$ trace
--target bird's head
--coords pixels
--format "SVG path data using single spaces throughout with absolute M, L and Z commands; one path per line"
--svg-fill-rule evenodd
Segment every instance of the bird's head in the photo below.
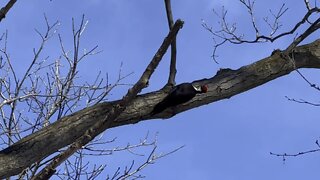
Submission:
M 202 93 L 206 93 L 208 90 L 208 85 L 202 85 L 201 87 L 201 91 Z
M 198 86 L 194 86 L 193 84 L 194 89 L 199 93 L 206 93 L 208 90 L 208 86 L 206 85 Z

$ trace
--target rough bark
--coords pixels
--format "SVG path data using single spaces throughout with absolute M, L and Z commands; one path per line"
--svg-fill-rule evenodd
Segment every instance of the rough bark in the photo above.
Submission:
M 194 81 L 195 84 L 207 84 L 209 88 L 208 93 L 198 95 L 189 102 L 167 110 L 154 116 L 149 115 L 153 108 L 167 93 L 169 89 L 163 89 L 149 93 L 137 96 L 122 114 L 115 120 L 111 124 L 111 128 L 131 124 L 137 123 L 141 121 L 159 118 L 166 119 L 184 111 L 214 102 L 220 100 L 228 98 L 258 86 L 272 80 L 290 73 L 297 68 L 320 68 L 320 39 L 315 42 L 295 48 L 290 60 L 284 56 L 279 52 L 274 53 L 270 56 L 254 63 L 240 68 L 236 70 L 224 69 L 218 71 L 216 75 L 211 78 Z M 99 104 L 79 111 L 71 115 L 67 116 L 37 132 L 26 137 L 9 147 L 0 152 L 0 178 L 8 177 L 17 174 L 25 168 L 57 151 L 57 150 L 70 144 L 78 138 L 89 128 L 98 121 L 102 121 L 107 115 L 112 106 L 116 105 L 120 101 L 112 101 Z

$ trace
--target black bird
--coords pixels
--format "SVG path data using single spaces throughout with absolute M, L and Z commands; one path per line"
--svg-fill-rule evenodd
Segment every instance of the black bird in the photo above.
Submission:
M 206 93 L 208 89 L 207 85 L 197 86 L 196 86 L 191 83 L 183 83 L 174 87 L 168 95 L 160 102 L 156 105 L 151 113 L 151 115 L 157 114 L 165 110 L 166 108 L 176 106 L 183 103 L 187 102 L 197 95 L 195 94 L 202 93 Z

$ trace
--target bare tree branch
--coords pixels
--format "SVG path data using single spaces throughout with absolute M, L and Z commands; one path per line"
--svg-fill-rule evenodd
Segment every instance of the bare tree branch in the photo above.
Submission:
M 255 1 L 254 0 L 250 1 L 252 0 L 240 0 L 241 3 L 247 8 L 248 12 L 249 13 L 251 18 L 251 22 L 256 34 L 256 38 L 260 36 L 260 32 L 256 24 L 256 22 L 255 17 L 253 12 L 254 8 Z
M 10 9 L 11 9 L 16 2 L 18 0 L 9 0 L 9 1 L 6 5 L 6 7 L 5 5 L 2 9 L 1 7 L 0 14 L 0 23 L 2 20 L 2 18 L 3 20 Z
M 144 178 L 140 175 L 136 176 L 137 172 L 138 173 L 147 166 L 154 163 L 157 160 L 164 157 L 169 155 L 183 148 L 185 146 L 182 146 L 170 152 L 163 154 L 159 154 L 158 156 L 155 152 L 157 148 L 155 145 L 151 152 L 149 156 L 146 161 L 137 168 L 134 170 L 132 170 L 134 164 L 134 160 L 133 162 L 129 168 L 126 168 L 123 174 L 124 175 L 122 175 L 118 177 L 116 176 L 119 174 L 118 171 L 115 174 L 111 179 L 113 180 L 114 179 L 119 180 L 126 179 L 130 177 L 134 177 L 134 179 Z M 119 170 L 121 169 L 117 169 Z M 108 177 L 107 179 L 109 179 Z
M 168 80 L 167 85 L 171 86 L 175 85 L 175 77 L 177 72 L 176 67 L 176 58 L 177 54 L 176 43 L 176 38 L 172 41 L 171 46 L 171 54 L 170 69 L 169 76 Z M 170 31 L 173 27 L 173 24 L 174 22 L 171 8 L 171 4 L 170 0 L 165 0 L 165 5 L 166 9 L 167 19 Z
M 318 91 L 320 91 L 320 87 L 318 85 L 311 82 L 299 71 L 297 71 L 299 75 L 303 78 L 305 82 L 307 82 L 310 86 L 311 87 L 317 90 Z
M 312 103 L 308 101 L 301 99 L 298 100 L 293 98 L 288 98 L 290 97 L 284 96 L 288 99 L 287 100 L 302 104 L 306 104 L 314 106 L 320 106 L 320 103 Z
M 311 150 L 305 151 L 300 152 L 292 154 L 285 153 L 281 154 L 282 153 L 276 153 L 270 152 L 270 156 L 271 155 L 279 157 L 282 157 L 282 159 L 285 163 L 286 159 L 286 158 L 291 157 L 295 157 L 308 154 L 318 152 L 320 151 L 320 145 L 318 140 L 317 139 L 315 143 L 317 146 L 317 148 Z
M 311 7 L 309 1 L 310 0 L 304 0 L 304 2 L 308 11 L 312 10 L 311 9 Z
M 285 51 L 289 53 L 298 45 L 307 37 L 311 34 L 318 30 L 320 27 L 320 18 L 319 18 L 314 22 L 312 23 L 310 27 L 306 30 L 297 38 L 287 47 Z
M 235 23 L 231 25 L 227 22 L 227 11 L 223 7 L 221 15 L 214 10 L 215 15 L 220 19 L 220 29 L 215 30 L 203 21 L 202 26 L 212 34 L 214 41 L 214 47 L 212 57 L 216 62 L 216 53 L 217 49 L 226 43 L 239 44 L 250 43 L 273 42 L 282 37 L 296 33 L 301 26 L 307 23 L 310 24 L 309 28 L 302 33 L 299 37 L 294 40 L 292 44 L 291 43 L 285 51 L 289 54 L 293 48 L 297 46 L 300 43 L 307 37 L 314 32 L 319 29 L 319 19 L 315 20 L 314 22 L 310 22 L 309 18 L 314 14 L 320 12 L 320 10 L 318 7 L 310 8 L 301 20 L 295 24 L 291 30 L 277 34 L 276 33 L 282 25 L 279 21 L 282 16 L 283 16 L 288 9 L 289 8 L 285 8 L 285 4 L 282 5 L 277 14 L 275 14 L 270 11 L 274 19 L 273 23 L 269 22 L 268 18 L 264 18 L 264 20 L 268 25 L 270 27 L 271 31 L 269 35 L 265 35 L 261 32 L 256 24 L 256 20 L 254 16 L 254 7 L 255 1 L 247 0 L 239 0 L 245 7 L 250 15 L 251 19 L 251 23 L 253 28 L 255 32 L 255 38 L 251 39 L 246 39 L 243 34 L 237 34 L 237 27 Z M 218 39 L 219 41 L 215 40 Z
M 264 20 L 268 25 L 271 30 L 271 32 L 269 34 L 270 37 L 273 37 L 276 32 L 278 32 L 282 26 L 281 22 L 280 24 L 280 19 L 285 13 L 288 9 L 289 8 L 285 8 L 285 4 L 282 4 L 282 5 L 276 14 L 272 12 L 271 8 L 270 11 L 269 9 L 271 16 L 272 14 L 273 20 L 272 24 L 271 22 L 270 22 L 268 17 L 263 18 Z

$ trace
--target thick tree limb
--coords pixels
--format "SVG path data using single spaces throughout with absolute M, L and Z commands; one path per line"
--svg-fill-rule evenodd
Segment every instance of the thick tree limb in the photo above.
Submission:
M 195 81 L 194 84 L 208 84 L 209 88 L 208 93 L 202 94 L 197 96 L 189 102 L 179 106 L 167 110 L 155 116 L 149 115 L 153 108 L 166 94 L 165 89 L 137 96 L 128 106 L 124 112 L 114 121 L 111 122 L 110 128 L 137 123 L 141 121 L 159 118 L 166 119 L 171 117 L 178 113 L 217 101 L 228 98 L 290 73 L 297 68 L 320 68 L 320 39 L 315 42 L 295 48 L 292 54 L 294 63 L 284 59 L 281 53 L 276 53 L 271 56 L 236 70 L 226 69 L 220 70 L 214 77 Z M 112 107 L 117 105 L 122 101 L 112 101 L 98 104 L 94 106 L 87 108 L 65 117 L 35 133 L 26 137 L 9 147 L 0 152 L 0 177 L 2 178 L 14 175 L 18 173 L 31 164 L 44 158 L 55 152 L 59 149 L 72 143 L 84 133 L 89 128 L 98 121 L 102 121 L 109 114 Z
M 6 5 L 6 7 L 5 5 L 2 9 L 1 7 L 0 14 L 0 23 L 1 21 L 1 20 L 5 18 L 5 17 L 8 12 L 16 2 L 18 0 L 10 0 Z

